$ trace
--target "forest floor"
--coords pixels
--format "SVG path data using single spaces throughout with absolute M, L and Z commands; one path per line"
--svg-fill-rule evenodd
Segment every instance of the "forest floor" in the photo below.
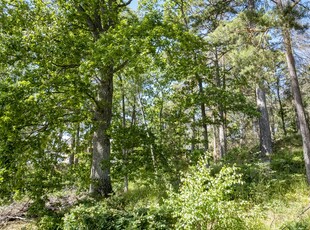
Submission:
M 275 152 L 271 158 L 270 167 L 272 174 L 267 176 L 265 171 L 256 166 L 256 164 L 251 164 L 249 167 L 243 166 L 244 173 L 248 172 L 257 179 L 256 183 L 250 182 L 245 182 L 251 189 L 250 201 L 253 205 L 253 209 L 258 209 L 261 216 L 257 216 L 257 220 L 262 223 L 262 229 L 275 230 L 305 230 L 310 229 L 310 190 L 305 179 L 304 165 L 301 146 L 299 138 L 294 137 L 279 141 L 275 143 Z M 36 222 L 36 218 L 29 218 L 27 212 L 31 204 L 30 200 L 25 200 L 11 203 L 10 205 L 0 206 L 0 230 L 28 230 L 37 229 Z M 48 202 L 46 204 L 47 209 L 53 211 L 57 211 L 69 208 L 85 198 L 86 194 L 76 196 L 74 191 L 68 189 L 49 196 Z M 245 157 L 241 151 L 238 163 L 238 157 L 234 157 L 227 162 L 247 165 L 244 161 L 249 162 L 253 160 L 250 155 L 252 153 L 246 153 Z M 146 193 L 146 198 L 142 198 L 139 194 L 139 199 L 150 199 Z M 134 193 L 133 189 L 130 193 Z
M 35 229 L 34 221 L 32 219 L 28 218 L 27 217 L 27 212 L 30 204 L 29 201 L 25 201 L 27 202 L 13 202 L 12 204 L 0 207 L 0 229 L 7 230 L 31 229 Z
M 30 199 L 23 201 L 14 201 L 12 204 L 0 206 L 0 230 L 23 230 L 27 229 L 28 230 L 37 229 L 36 224 L 36 218 L 30 217 L 27 214 L 30 207 L 31 203 Z M 46 206 L 47 210 L 54 211 L 58 211 L 72 206 L 80 200 L 84 198 L 84 195 L 78 195 L 80 196 L 75 195 L 75 191 L 71 191 L 65 190 L 67 191 L 62 191 L 61 195 L 57 194 L 50 195 Z

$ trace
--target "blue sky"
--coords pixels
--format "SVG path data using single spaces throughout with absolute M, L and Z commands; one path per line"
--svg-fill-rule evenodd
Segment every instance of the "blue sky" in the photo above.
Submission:
M 138 0 L 133 0 L 130 5 L 131 8 L 135 10 L 137 9 L 138 4 Z

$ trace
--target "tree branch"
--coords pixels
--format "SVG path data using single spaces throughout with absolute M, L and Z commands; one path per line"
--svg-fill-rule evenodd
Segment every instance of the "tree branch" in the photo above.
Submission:
M 128 62 L 128 60 L 125 60 L 125 61 L 115 68 L 114 68 L 113 72 L 116 73 L 117 72 L 126 66 Z
M 63 68 L 66 69 L 75 68 L 80 66 L 80 64 L 67 64 L 63 65 L 52 62 L 52 64 L 56 66 L 57 67 Z
M 133 0 L 128 0 L 128 1 L 124 3 L 123 1 L 123 4 L 118 4 L 118 7 L 125 7 L 129 5 L 132 1 Z
M 86 18 L 86 22 L 88 26 L 92 32 L 94 36 L 95 39 L 97 40 L 99 37 L 99 32 L 97 31 L 97 27 L 95 23 L 83 7 L 79 4 L 76 8 L 77 8 L 78 12 L 82 13 L 82 15 Z

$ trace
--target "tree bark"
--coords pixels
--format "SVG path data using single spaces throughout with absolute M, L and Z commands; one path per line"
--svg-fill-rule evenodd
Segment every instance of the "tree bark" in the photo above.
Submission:
M 128 192 L 128 177 L 127 168 L 128 160 L 127 162 L 128 156 L 128 151 L 123 145 L 122 150 L 123 159 L 125 166 L 124 184 L 124 192 Z M 125 102 L 125 95 L 123 81 L 121 76 L 119 76 L 119 78 L 121 83 L 122 93 L 121 91 L 122 103 L 122 127 L 125 128 L 126 128 L 126 116 L 125 109 L 126 111 Z
M 202 121 L 203 135 L 203 142 L 204 150 L 205 154 L 207 152 L 209 148 L 208 133 L 207 120 L 205 104 L 204 102 L 201 102 L 200 106 L 201 110 Z M 201 77 L 197 74 L 196 77 L 198 81 L 199 91 L 200 96 L 203 97 L 203 86 Z
M 91 183 L 89 192 L 94 195 L 101 195 L 107 197 L 113 192 L 112 187 L 110 175 L 110 137 L 108 133 L 108 130 L 110 127 L 112 116 L 112 109 L 113 87 L 113 68 L 114 67 L 110 66 L 106 69 L 101 69 L 99 74 L 100 76 L 100 83 L 98 87 L 97 103 L 96 103 L 94 119 L 93 149 L 92 163 L 91 170 L 91 177 L 92 183 Z
M 284 135 L 285 137 L 287 134 L 285 122 L 285 115 L 283 107 L 282 102 L 280 95 L 280 80 L 278 76 L 277 78 L 277 97 L 279 105 L 280 113 L 282 127 Z
M 224 113 L 224 108 L 223 103 L 219 102 L 217 107 L 220 120 L 220 123 L 218 127 L 218 131 L 219 151 L 219 157 L 222 158 L 223 158 L 226 153 L 227 146 L 226 129 L 225 125 L 226 123 Z M 223 76 L 223 81 L 221 81 L 220 70 L 219 60 L 217 48 L 215 48 L 215 58 L 216 78 L 216 84 L 218 88 L 226 90 L 225 89 L 225 76 Z
M 256 90 L 257 102 L 258 110 L 260 113 L 259 121 L 260 133 L 260 146 L 262 157 L 266 157 L 270 154 L 272 153 L 272 140 L 271 136 L 269 118 L 266 103 L 266 99 L 264 90 L 263 90 L 259 87 L 258 86 Z
M 76 138 L 75 145 L 75 149 L 74 164 L 76 164 L 77 165 L 79 161 L 79 158 L 75 156 L 77 155 L 77 154 L 80 150 L 80 123 L 77 124 Z
M 291 85 L 296 109 L 297 113 L 298 120 L 303 143 L 303 152 L 306 169 L 307 179 L 309 186 L 310 184 L 310 135 L 309 126 L 307 122 L 303 104 L 302 99 L 301 93 L 298 80 L 295 64 L 295 60 L 293 54 L 291 42 L 291 37 L 289 29 L 283 27 L 282 34 L 283 32 L 284 43 L 286 51 L 286 55 L 287 63 L 291 81 Z
M 76 129 L 76 133 L 75 131 L 72 135 L 71 150 L 72 152 L 69 157 L 69 165 L 78 164 L 78 158 L 76 156 L 77 152 L 78 154 L 79 148 L 79 135 L 80 129 L 80 125 L 78 122 Z
M 146 128 L 147 127 L 148 127 L 146 119 L 146 116 L 143 103 L 142 104 L 142 100 L 140 94 L 141 93 L 138 93 L 138 97 L 141 109 L 142 114 L 143 122 Z M 153 144 L 150 144 L 150 149 L 152 161 L 155 173 L 156 176 L 157 174 L 157 170 L 156 161 L 155 157 L 154 148 Z M 150 134 L 149 131 L 147 131 L 147 134 L 146 132 L 148 138 L 150 138 Z M 148 130 L 148 128 L 146 129 Z
M 308 123 L 306 117 L 304 108 L 300 89 L 296 70 L 295 59 L 293 53 L 291 41 L 291 36 L 289 26 L 283 23 L 282 28 L 282 34 L 284 42 L 286 58 L 287 62 L 288 69 L 291 81 L 292 93 L 293 93 L 294 103 L 296 109 L 299 126 L 303 144 L 303 152 L 306 170 L 308 184 L 310 185 L 310 132 Z M 284 7 L 281 0 L 277 0 L 276 3 L 279 10 L 284 16 Z M 294 1 L 289 7 L 292 9 L 301 1 Z M 291 3 L 286 3 L 289 4 Z
M 216 162 L 221 159 L 219 148 L 218 141 L 217 142 L 219 134 L 219 130 L 216 124 L 214 124 L 213 127 L 213 158 L 214 162 Z M 213 118 L 214 120 L 215 123 L 215 118 Z

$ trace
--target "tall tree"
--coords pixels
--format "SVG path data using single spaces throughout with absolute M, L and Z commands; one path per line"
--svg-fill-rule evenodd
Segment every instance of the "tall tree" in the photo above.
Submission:
M 116 72 L 123 68 L 126 63 L 124 59 L 122 63 L 116 64 L 112 56 L 111 59 L 95 67 L 96 69 L 95 73 L 97 81 L 97 94 L 95 99 L 94 112 L 94 119 L 93 148 L 91 172 L 91 176 L 92 182 L 90 186 L 90 193 L 107 197 L 113 192 L 112 187 L 110 173 L 110 153 L 111 149 L 110 144 L 110 136 L 108 132 L 111 125 L 112 115 L 113 83 L 113 79 Z M 86 24 L 93 37 L 94 44 L 99 41 L 102 35 L 107 33 L 117 27 L 120 22 L 120 15 L 124 8 L 130 4 L 132 0 L 125 2 L 114 0 L 109 1 L 97 1 L 74 3 L 73 4 L 77 11 L 78 20 L 80 20 Z
M 259 118 L 260 140 L 260 148 L 262 156 L 265 157 L 272 153 L 272 140 L 270 128 L 269 116 L 266 101 L 266 95 L 265 91 L 262 87 L 263 84 L 259 83 L 256 89 L 256 99 L 258 110 L 260 114 Z M 248 2 L 249 10 L 249 14 L 256 15 L 256 8 L 255 6 L 256 0 L 249 0 Z M 252 19 L 251 15 L 250 16 L 250 26 L 249 24 L 250 30 L 255 29 L 255 25 L 251 19 Z
M 295 22 L 291 20 L 294 18 L 294 13 L 298 13 L 294 10 L 301 1 L 300 0 L 294 1 L 289 1 L 275 0 L 276 5 L 282 19 L 281 24 L 282 35 L 284 44 L 287 64 L 289 75 L 290 75 L 292 92 L 293 93 L 294 103 L 300 128 L 300 132 L 302 137 L 303 147 L 303 152 L 306 169 L 308 184 L 310 184 L 310 134 L 309 125 L 306 118 L 304 107 L 301 94 L 296 68 L 295 60 L 293 52 L 291 37 L 291 27 Z

